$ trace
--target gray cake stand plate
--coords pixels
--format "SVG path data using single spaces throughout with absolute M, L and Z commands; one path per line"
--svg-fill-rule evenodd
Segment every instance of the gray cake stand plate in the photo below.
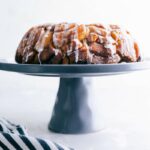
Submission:
M 146 59 L 141 62 L 132 63 L 110 64 L 95 64 L 97 65 L 90 64 L 86 64 L 64 65 L 49 65 L 41 64 L 43 65 L 33 64 L 18 64 L 10 62 L 11 61 L 0 60 L 0 70 L 15 72 L 25 74 L 39 76 L 60 77 L 60 82 L 56 100 L 50 122 L 48 128 L 52 131 L 59 133 L 86 133 L 93 132 L 99 130 L 103 127 L 101 123 L 95 116 L 97 110 L 91 104 L 95 101 L 99 100 L 99 97 L 94 97 L 92 92 L 94 88 L 92 82 L 91 77 L 96 76 L 116 75 L 121 74 L 127 73 L 135 71 L 139 71 L 143 70 L 150 69 L 150 59 Z

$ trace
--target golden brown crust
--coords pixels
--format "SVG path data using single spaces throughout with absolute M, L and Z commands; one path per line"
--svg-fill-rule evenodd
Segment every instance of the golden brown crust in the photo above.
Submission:
M 36 64 L 40 63 L 47 64 L 64 64 L 87 63 L 96 64 L 100 63 L 104 64 L 115 63 L 119 63 L 123 61 L 128 62 L 135 62 L 139 60 L 140 55 L 139 48 L 137 44 L 128 31 L 123 30 L 119 26 L 115 25 L 111 25 L 105 26 L 101 24 L 90 24 L 88 25 L 72 23 L 71 24 L 65 23 L 61 23 L 57 24 L 47 24 L 31 28 L 24 36 L 19 45 L 17 49 L 15 60 L 19 63 L 31 63 Z

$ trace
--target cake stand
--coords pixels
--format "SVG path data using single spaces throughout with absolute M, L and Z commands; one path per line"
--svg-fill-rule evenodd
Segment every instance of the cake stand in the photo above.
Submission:
M 99 100 L 99 97 L 94 97 L 93 92 L 94 88 L 92 82 L 92 77 L 97 76 L 102 76 L 115 75 L 127 73 L 135 71 L 139 71 L 143 70 L 150 69 L 150 59 L 146 59 L 141 62 L 131 63 L 109 64 L 95 64 L 97 65 L 89 64 L 85 64 L 63 65 L 51 65 L 41 64 L 43 65 L 35 64 L 18 64 L 10 62 L 11 61 L 0 60 L 0 70 L 15 72 L 29 75 L 40 76 L 56 77 L 60 77 L 60 82 L 55 104 L 53 110 L 50 122 L 48 128 L 52 131 L 59 133 L 87 133 L 96 131 L 102 129 L 102 125 L 96 116 L 98 110 L 93 107 L 92 103 Z

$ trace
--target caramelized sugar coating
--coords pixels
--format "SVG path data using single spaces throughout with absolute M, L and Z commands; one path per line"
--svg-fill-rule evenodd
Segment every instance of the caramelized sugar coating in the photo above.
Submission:
M 15 58 L 18 63 L 41 64 L 78 64 L 82 63 L 87 64 L 107 64 L 125 62 L 134 62 L 138 61 L 140 57 L 140 53 L 138 45 L 132 37 L 129 32 L 123 29 L 116 25 L 111 25 L 105 26 L 101 24 L 88 24 L 90 25 L 71 23 L 60 23 L 58 24 L 47 24 L 31 28 L 24 36 L 19 45 L 17 49 Z

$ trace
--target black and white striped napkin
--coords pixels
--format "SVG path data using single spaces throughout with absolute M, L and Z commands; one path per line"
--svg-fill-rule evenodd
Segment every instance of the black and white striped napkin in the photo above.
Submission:
M 69 148 L 60 144 L 53 142 L 49 140 L 42 139 L 29 136 L 27 133 L 26 129 L 21 125 L 16 125 L 5 119 L 0 119 L 0 150 L 74 150 L 71 148 Z

